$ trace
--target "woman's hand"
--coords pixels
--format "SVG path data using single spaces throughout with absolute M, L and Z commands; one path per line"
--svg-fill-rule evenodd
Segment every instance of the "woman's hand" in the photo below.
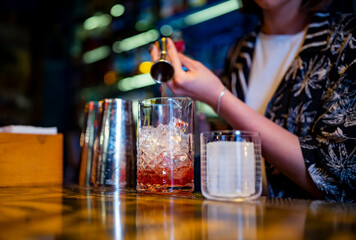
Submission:
M 215 109 L 217 104 L 218 99 L 220 92 L 225 88 L 217 76 L 201 63 L 190 58 L 181 53 L 177 52 L 176 48 L 172 40 L 168 38 L 167 45 L 167 60 L 171 62 L 175 70 L 175 72 L 172 80 L 166 83 L 168 86 L 175 95 L 183 96 L 187 96 L 192 98 L 206 103 Z M 160 56 L 160 52 L 157 46 L 155 44 L 150 52 L 152 59 L 154 62 L 158 60 Z M 187 71 L 182 70 L 182 66 L 188 69 Z

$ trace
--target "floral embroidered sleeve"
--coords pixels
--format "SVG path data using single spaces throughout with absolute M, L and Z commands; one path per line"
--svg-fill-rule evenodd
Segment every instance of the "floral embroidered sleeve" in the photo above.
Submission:
M 306 166 L 312 178 L 326 200 L 356 202 L 356 15 L 319 12 L 312 16 L 303 44 L 298 55 L 292 63 L 270 101 L 266 110 L 265 117 L 299 137 L 301 148 Z M 228 59 L 224 82 L 229 88 L 233 94 L 243 100 L 247 89 L 250 70 L 256 38 L 256 32 L 252 32 L 235 45 Z M 313 196 L 297 185 L 274 166 L 266 162 L 266 170 L 268 182 L 268 189 L 270 197 L 313 198 Z
M 334 49 L 339 52 L 337 60 L 334 69 L 336 70 L 328 72 L 330 81 L 326 83 L 328 87 L 324 95 L 312 128 L 311 134 L 299 138 L 307 168 L 313 180 L 326 199 L 330 201 L 356 201 L 356 97 L 356 36 L 350 33 L 345 35 L 343 41 L 344 45 Z

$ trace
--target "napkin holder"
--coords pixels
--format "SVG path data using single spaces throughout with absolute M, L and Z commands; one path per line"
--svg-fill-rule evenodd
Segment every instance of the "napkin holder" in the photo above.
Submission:
M 13 186 L 29 186 L 52 185 L 62 184 L 63 180 L 63 134 L 57 134 L 50 135 L 40 134 L 32 134 L 6 133 L 2 132 L 0 135 L 0 187 Z

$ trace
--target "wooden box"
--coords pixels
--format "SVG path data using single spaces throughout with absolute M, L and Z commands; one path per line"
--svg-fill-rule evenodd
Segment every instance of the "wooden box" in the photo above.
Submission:
M 0 133 L 0 187 L 9 186 L 30 186 L 51 185 L 62 184 L 63 180 L 63 134 L 50 135 L 34 134 Z

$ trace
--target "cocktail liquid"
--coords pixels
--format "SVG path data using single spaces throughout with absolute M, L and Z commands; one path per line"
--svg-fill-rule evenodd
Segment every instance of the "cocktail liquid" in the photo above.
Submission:
M 181 191 L 192 192 L 194 189 L 194 178 L 193 143 L 193 138 L 192 134 L 184 134 L 188 124 L 178 119 L 174 118 L 173 121 L 166 125 L 161 124 L 156 128 L 149 126 L 142 127 L 139 133 L 138 140 L 138 155 L 137 178 L 137 190 L 140 192 L 183 192 Z

